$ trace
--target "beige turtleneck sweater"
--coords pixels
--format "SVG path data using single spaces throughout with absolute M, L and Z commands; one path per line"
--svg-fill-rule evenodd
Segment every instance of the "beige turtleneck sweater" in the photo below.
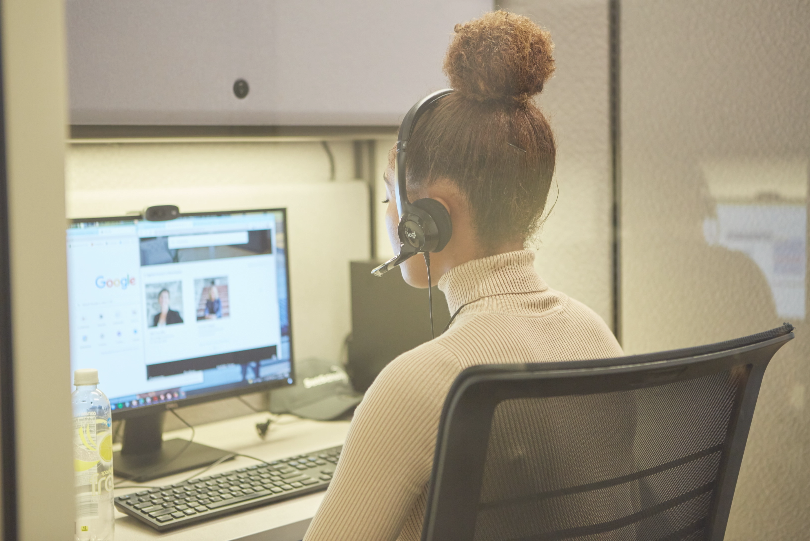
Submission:
M 547 286 L 533 268 L 534 253 L 523 250 L 475 260 L 455 267 L 440 279 L 439 288 L 445 293 L 451 315 L 460 310 L 448 332 L 396 358 L 379 375 L 356 411 L 334 477 L 304 541 L 408 541 L 420 539 L 439 421 L 446 394 L 457 375 L 466 368 L 481 364 L 581 360 L 621 356 L 622 350 L 604 321 L 588 307 Z

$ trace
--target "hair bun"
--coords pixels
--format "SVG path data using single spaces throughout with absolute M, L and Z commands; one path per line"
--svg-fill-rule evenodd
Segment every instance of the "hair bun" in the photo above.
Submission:
M 486 14 L 480 18 L 456 26 L 454 38 L 448 49 L 444 63 L 444 71 L 449 78 L 451 86 L 459 93 L 477 101 L 498 100 L 513 100 L 517 102 L 525 102 L 543 89 L 543 83 L 554 73 L 553 44 L 548 31 L 542 29 L 528 18 L 503 11 L 497 11 Z

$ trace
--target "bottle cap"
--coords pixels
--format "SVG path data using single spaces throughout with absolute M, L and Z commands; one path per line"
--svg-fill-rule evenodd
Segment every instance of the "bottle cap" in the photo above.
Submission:
M 83 385 L 97 385 L 99 382 L 97 369 L 77 369 L 74 373 L 74 386 Z

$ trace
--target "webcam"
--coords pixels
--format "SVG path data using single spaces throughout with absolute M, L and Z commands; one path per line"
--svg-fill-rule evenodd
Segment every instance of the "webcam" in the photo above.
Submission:
M 249 91 L 249 86 L 246 80 L 242 79 L 237 79 L 234 83 L 233 87 L 233 91 L 235 95 L 238 99 L 243 99 L 248 95 Z
M 165 221 L 172 220 L 179 217 L 180 213 L 178 207 L 174 205 L 158 205 L 149 207 L 143 212 L 144 219 L 148 221 Z

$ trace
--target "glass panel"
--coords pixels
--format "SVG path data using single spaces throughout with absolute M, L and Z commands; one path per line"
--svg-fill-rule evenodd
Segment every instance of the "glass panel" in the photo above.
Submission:
M 806 463 L 810 444 L 810 413 L 806 404 L 809 381 L 810 327 L 807 321 L 807 197 L 810 168 L 810 46 L 806 38 L 810 11 L 810 3 L 772 4 L 762 2 L 625 0 L 621 5 L 622 311 L 623 346 L 631 354 L 714 342 L 771 328 L 787 320 L 796 326 L 796 339 L 777 354 L 765 375 L 740 475 L 726 539 L 797 539 L 805 537 L 810 476 Z

